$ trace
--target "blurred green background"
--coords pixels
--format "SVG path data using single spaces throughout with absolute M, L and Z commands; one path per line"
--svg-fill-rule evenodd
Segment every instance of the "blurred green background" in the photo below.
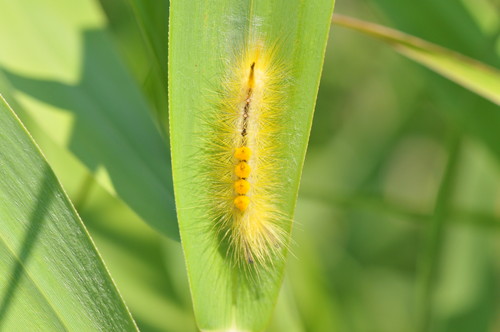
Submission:
M 403 332 L 407 331 L 460 332 L 500 331 L 500 108 L 395 53 L 390 47 L 351 30 L 332 26 L 297 209 L 292 250 L 282 291 L 269 331 Z M 176 228 L 170 188 L 167 125 L 167 72 L 168 2 L 164 0 L 31 0 L 0 2 L 0 89 L 40 145 L 82 217 L 141 331 L 196 331 L 181 248 L 175 234 Z M 500 65 L 500 2 L 495 0 L 337 0 L 335 12 L 381 23 L 470 56 L 499 69 Z M 132 127 L 134 134 L 125 138 L 120 131 L 128 133 Z M 164 205 L 164 209 L 152 209 L 153 204 Z

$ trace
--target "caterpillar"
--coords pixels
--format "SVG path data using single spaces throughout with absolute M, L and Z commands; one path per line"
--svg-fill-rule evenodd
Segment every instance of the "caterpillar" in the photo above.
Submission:
M 282 156 L 285 146 L 284 124 L 287 120 L 286 105 L 287 69 L 276 43 L 267 45 L 262 39 L 250 38 L 232 60 L 227 62 L 227 71 L 215 95 L 210 109 L 204 117 L 204 131 L 202 162 L 206 171 L 200 175 L 208 184 L 203 192 L 208 208 L 211 223 L 221 242 L 226 244 L 227 255 L 235 264 L 240 266 L 273 264 L 273 260 L 281 258 L 287 236 L 282 224 L 286 218 L 281 206 L 286 189 L 287 177 L 286 172 L 287 166 Z

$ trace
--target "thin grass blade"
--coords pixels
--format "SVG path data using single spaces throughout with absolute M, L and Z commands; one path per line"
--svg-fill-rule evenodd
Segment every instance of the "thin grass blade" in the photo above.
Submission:
M 440 74 L 500 106 L 500 70 L 468 57 L 413 36 L 379 25 L 337 14 L 332 20 L 336 24 L 359 31 L 381 40 L 389 44 L 402 54 Z

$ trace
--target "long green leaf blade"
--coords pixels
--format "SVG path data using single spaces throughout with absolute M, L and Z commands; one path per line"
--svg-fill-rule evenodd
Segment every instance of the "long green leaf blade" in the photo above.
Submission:
M 341 15 L 334 15 L 333 22 L 339 25 L 357 30 L 388 43 L 395 48 L 398 52 L 419 63 L 435 71 L 453 81 L 493 102 L 500 106 L 500 71 L 475 60 L 413 36 L 379 25 Z
M 309 134 L 334 0 L 323 0 L 311 2 L 295 1 L 271 1 L 261 0 L 237 2 L 229 0 L 213 1 L 172 1 L 170 15 L 169 67 L 170 127 L 174 183 L 178 217 L 197 322 L 202 330 L 260 331 L 265 327 L 274 306 L 282 279 L 284 262 L 278 262 L 270 269 L 262 272 L 257 286 L 248 280 L 242 272 L 232 266 L 220 245 L 220 241 L 211 230 L 209 209 L 196 194 L 198 175 L 203 172 L 203 166 L 193 163 L 193 156 L 200 155 L 200 135 L 199 128 L 203 128 L 204 119 L 200 114 L 210 107 L 210 92 L 220 87 L 227 59 L 242 51 L 237 46 L 239 41 L 248 37 L 250 26 L 258 26 L 262 33 L 272 41 L 278 41 L 277 48 L 290 54 L 286 64 L 290 68 L 289 87 L 285 109 L 291 120 L 283 124 L 285 132 L 290 133 L 283 164 L 283 183 L 286 232 L 290 232 L 302 167 Z
M 19 121 L 4 100 L 0 97 L 0 258 L 0 331 L 135 331 L 136 327 L 82 223 L 49 166 Z

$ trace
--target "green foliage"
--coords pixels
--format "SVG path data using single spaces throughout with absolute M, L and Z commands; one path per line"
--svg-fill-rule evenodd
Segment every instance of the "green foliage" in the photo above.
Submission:
M 296 211 L 296 224 L 283 285 L 268 331 L 418 332 L 491 332 L 500 329 L 499 264 L 500 113 L 497 105 L 484 98 L 498 93 L 495 74 L 489 87 L 480 83 L 471 91 L 450 80 L 399 55 L 378 40 L 334 25 L 331 31 Z M 0 2 L 0 90 L 37 142 L 83 220 L 141 331 L 197 331 L 181 248 L 179 243 L 172 195 L 167 130 L 167 0 L 18 0 Z M 131 320 L 86 233 L 49 167 L 12 113 L 2 102 L 0 111 L 0 331 L 40 331 L 135 330 Z M 497 72 L 500 65 L 498 0 L 416 1 L 386 0 L 338 0 L 335 11 L 392 28 L 399 39 L 381 35 L 379 27 L 365 32 L 389 39 L 392 46 L 401 51 L 400 42 L 419 60 L 436 55 L 407 42 L 431 43 L 483 63 L 487 71 Z M 180 20 L 178 34 L 192 37 L 199 21 L 182 26 Z M 293 25 L 290 1 L 276 15 Z M 454 66 L 447 76 L 459 75 L 466 80 L 482 73 L 475 70 L 459 73 Z M 178 1 L 174 6 L 195 6 L 203 1 Z M 207 21 L 215 27 L 225 24 L 222 18 Z M 312 25 L 321 21 L 318 17 L 303 19 Z M 433 62 L 432 70 L 442 71 L 442 63 Z
M 340 25 L 358 30 L 388 43 L 394 47 L 397 51 L 437 72 L 455 82 L 486 98 L 500 106 L 500 71 L 492 67 L 487 66 L 480 62 L 423 40 L 382 26 L 346 17 L 338 14 L 334 19 L 334 22 Z
M 39 130 L 51 142 L 59 145 L 78 160 L 95 181 L 122 200 L 148 223 L 169 237 L 178 238 L 169 170 L 170 165 L 168 148 L 159 131 L 159 125 L 154 123 L 146 101 L 119 58 L 104 27 L 105 23 L 98 7 L 91 1 L 76 1 L 48 0 L 44 2 L 22 1 L 2 4 L 3 19 L 1 24 L 6 27 L 0 32 L 0 42 L 3 46 L 0 56 L 0 66 L 3 72 L 4 90 L 7 99 L 17 103 L 21 118 L 37 140 Z M 47 24 L 45 17 L 50 17 L 51 24 Z M 81 182 L 86 182 L 88 177 L 82 176 Z M 62 33 L 53 33 L 54 27 Z M 38 36 L 48 36 L 45 41 Z M 42 149 L 45 143 L 41 140 Z
M 284 60 L 290 69 L 289 77 L 282 77 L 282 85 L 288 84 L 286 100 L 280 105 L 289 120 L 282 119 L 280 131 L 286 134 L 287 141 L 283 146 L 283 165 L 276 165 L 284 175 L 281 180 L 284 186 L 283 203 L 285 231 L 290 232 L 303 161 L 307 145 L 331 15 L 334 3 L 330 0 L 318 1 L 314 4 L 302 4 L 297 1 L 255 1 L 243 4 L 229 0 L 198 2 L 172 1 L 169 46 L 170 127 L 173 170 L 178 215 L 181 234 L 197 321 L 201 330 L 215 330 L 260 331 L 264 329 L 274 306 L 281 283 L 284 266 L 284 260 L 274 260 L 272 267 L 255 265 L 259 277 L 248 277 L 246 270 L 235 268 L 234 263 L 224 254 L 218 234 L 211 231 L 214 227 L 210 207 L 196 194 L 198 186 L 210 185 L 199 180 L 205 164 L 192 161 L 195 155 L 217 161 L 218 156 L 205 156 L 201 145 L 203 139 L 197 137 L 207 120 L 199 113 L 210 112 L 217 105 L 210 105 L 210 92 L 223 86 L 228 65 L 235 54 L 243 58 L 241 40 L 249 40 L 254 28 L 268 46 L 277 41 L 278 54 L 291 54 Z
M 118 331 L 135 331 L 136 327 L 105 268 L 90 238 L 77 214 L 52 171 L 29 135 L 4 100 L 0 97 L 0 122 L 2 126 L 0 133 L 0 218 L 1 222 L 0 235 L 0 295 L 0 329 L 7 331 L 31 331 L 36 330 L 51 331 L 90 331 L 95 330 Z

